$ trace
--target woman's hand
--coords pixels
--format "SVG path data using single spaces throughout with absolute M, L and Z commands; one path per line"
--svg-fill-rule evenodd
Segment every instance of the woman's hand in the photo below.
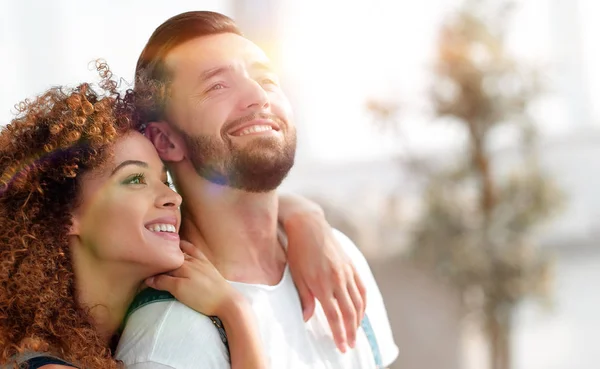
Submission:
M 191 308 L 208 316 L 218 316 L 223 322 L 229 345 L 232 369 L 264 369 L 268 367 L 267 360 L 262 344 L 257 326 L 249 304 L 241 294 L 231 286 L 210 262 L 201 251 L 188 242 L 182 240 L 181 248 L 185 255 L 184 264 L 176 270 L 165 274 L 155 276 L 145 280 L 148 286 L 156 289 L 169 291 L 181 302 Z
M 244 298 L 224 278 L 200 250 L 187 241 L 181 241 L 181 248 L 185 256 L 184 264 L 174 271 L 148 278 L 145 283 L 150 287 L 170 292 L 178 300 L 189 307 L 208 316 L 218 316 L 222 318 L 230 312 L 235 310 L 232 306 L 244 304 Z
M 287 256 L 290 269 L 302 302 L 304 319 L 308 320 L 314 312 L 315 298 L 320 302 L 331 328 L 334 339 L 339 350 L 345 353 L 347 346 L 354 347 L 357 330 L 364 315 L 366 304 L 366 290 L 350 259 L 340 245 L 324 215 L 323 210 L 315 203 L 307 199 L 292 194 L 279 197 L 280 205 L 279 218 L 284 227 L 288 239 Z

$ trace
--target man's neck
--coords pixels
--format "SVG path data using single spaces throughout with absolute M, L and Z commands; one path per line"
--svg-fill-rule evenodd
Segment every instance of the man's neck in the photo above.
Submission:
M 208 258 L 228 280 L 240 282 L 274 285 L 280 281 L 286 264 L 286 257 L 277 237 L 277 223 L 278 201 L 275 191 L 263 193 L 252 193 L 213 184 L 197 176 L 195 185 L 180 186 L 180 192 L 185 201 L 182 207 L 182 226 L 180 231 L 182 238 L 201 248 Z

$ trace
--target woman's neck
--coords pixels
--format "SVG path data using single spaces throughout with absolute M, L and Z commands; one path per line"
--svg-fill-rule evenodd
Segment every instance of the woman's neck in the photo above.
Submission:
M 131 269 L 98 260 L 85 253 L 72 252 L 77 291 L 78 302 L 84 308 L 88 309 L 90 315 L 101 339 L 105 342 L 106 346 L 110 347 L 112 338 L 117 332 L 122 323 L 128 308 L 136 294 L 140 289 L 144 278 L 140 276 L 136 277 L 137 273 Z
M 140 288 L 140 282 L 132 284 L 118 283 L 112 284 L 112 287 L 106 289 L 106 285 L 98 285 L 98 283 L 88 284 L 81 284 L 79 295 L 79 301 L 81 306 L 89 308 L 89 313 L 92 319 L 100 337 L 108 348 L 111 346 L 113 337 L 118 331 L 125 317 L 128 308 Z M 100 276 L 96 279 L 99 280 L 104 277 Z

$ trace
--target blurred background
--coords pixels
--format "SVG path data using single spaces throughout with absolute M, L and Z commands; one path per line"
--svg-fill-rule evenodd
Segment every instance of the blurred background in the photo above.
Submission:
M 600 11 L 600 3 L 594 0 L 422 0 L 418 2 L 379 0 L 332 1 L 252 0 L 91 1 L 61 0 L 51 1 L 0 1 L 0 70 L 4 71 L 0 93 L 0 125 L 10 122 L 16 103 L 55 85 L 74 85 L 82 81 L 98 81 L 90 62 L 103 57 L 126 88 L 131 81 L 137 57 L 154 28 L 171 16 L 189 10 L 215 10 L 233 17 L 248 37 L 263 47 L 274 60 L 294 107 L 299 140 L 297 163 L 283 189 L 303 194 L 323 204 L 331 223 L 349 235 L 365 253 L 382 290 L 400 354 L 392 369 L 597 369 L 600 365 L 600 350 L 596 350 L 593 332 L 600 331 L 600 295 L 593 286 L 600 281 L 600 197 L 594 191 L 600 187 L 600 103 L 600 49 L 597 44 L 600 25 L 594 18 Z

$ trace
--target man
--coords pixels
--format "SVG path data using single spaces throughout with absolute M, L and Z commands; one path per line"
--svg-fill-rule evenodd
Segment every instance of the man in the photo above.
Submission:
M 365 320 L 353 307 L 362 304 L 352 271 L 340 272 L 336 289 L 321 297 L 312 317 L 305 323 L 299 296 L 310 295 L 309 286 L 292 282 L 287 264 L 286 239 L 277 222 L 278 204 L 276 190 L 294 163 L 296 136 L 290 105 L 263 51 L 241 35 L 234 22 L 224 15 L 210 12 L 189 12 L 173 17 L 157 28 L 140 56 L 136 71 L 136 89 L 148 99 L 140 98 L 140 120 L 145 123 L 144 132 L 153 143 L 172 175 L 176 188 L 183 198 L 181 236 L 199 248 L 217 268 L 249 301 L 256 316 L 262 340 L 272 368 L 372 368 L 389 365 L 398 355 L 380 293 L 364 258 L 350 240 L 338 232 L 336 236 L 365 284 L 368 297 Z M 120 342 L 117 357 L 134 368 L 229 368 L 227 350 L 207 318 L 173 301 L 161 301 L 138 308 L 130 317 Z M 157 276 L 154 283 L 159 289 L 170 281 Z M 340 315 L 347 317 L 342 325 Z

